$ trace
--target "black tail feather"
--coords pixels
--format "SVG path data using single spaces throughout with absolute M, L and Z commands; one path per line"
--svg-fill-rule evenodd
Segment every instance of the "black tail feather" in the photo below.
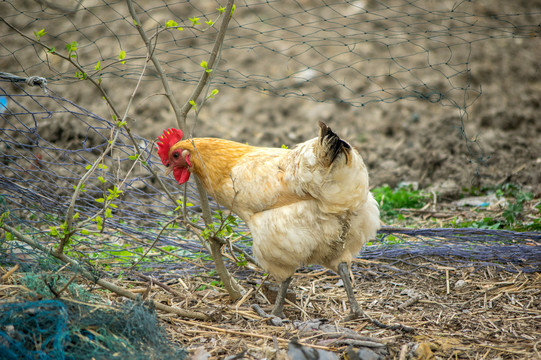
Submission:
M 346 164 L 347 164 L 351 147 L 347 142 L 343 140 L 335 133 L 325 124 L 323 122 L 319 122 L 320 129 L 320 133 L 319 138 L 320 144 L 325 150 L 326 155 L 329 160 L 329 165 L 331 165 L 341 153 L 344 153 L 346 160 Z

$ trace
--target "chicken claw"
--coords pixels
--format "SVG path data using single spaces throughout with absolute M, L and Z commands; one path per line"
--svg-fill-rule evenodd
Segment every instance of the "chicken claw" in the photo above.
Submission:
M 350 315 L 346 316 L 346 321 L 364 317 L 371 321 L 375 325 L 381 328 L 393 330 L 398 330 L 409 333 L 414 331 L 414 329 L 408 326 L 402 325 L 401 324 L 389 325 L 384 324 L 377 320 L 372 318 L 362 311 L 354 296 L 352 285 L 349 272 L 349 266 L 345 263 L 340 263 L 338 266 L 338 272 L 343 282 L 348 298 L 350 305 Z

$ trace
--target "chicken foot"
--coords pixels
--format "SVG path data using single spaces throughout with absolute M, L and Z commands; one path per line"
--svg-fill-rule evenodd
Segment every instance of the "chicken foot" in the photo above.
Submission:
M 343 282 L 350 305 L 350 315 L 346 318 L 349 320 L 355 319 L 361 317 L 365 317 L 369 319 L 373 324 L 381 328 L 389 329 L 394 330 L 400 330 L 406 332 L 413 332 L 413 328 L 399 324 L 393 325 L 388 325 L 384 324 L 377 320 L 372 318 L 362 311 L 358 303 L 355 298 L 354 294 L 351 280 L 350 276 L 349 267 L 347 263 L 343 262 L 338 265 L 338 272 Z
M 292 280 L 292 277 L 289 277 L 280 284 L 277 294 L 273 310 L 272 309 L 271 315 L 273 315 L 281 318 L 285 318 L 285 316 L 283 312 L 283 308 L 285 301 L 288 287 Z

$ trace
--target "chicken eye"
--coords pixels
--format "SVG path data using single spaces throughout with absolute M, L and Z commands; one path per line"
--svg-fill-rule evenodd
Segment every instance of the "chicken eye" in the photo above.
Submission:
M 176 159 L 180 158 L 179 157 L 179 153 L 178 152 L 174 152 L 173 154 L 173 158 Z

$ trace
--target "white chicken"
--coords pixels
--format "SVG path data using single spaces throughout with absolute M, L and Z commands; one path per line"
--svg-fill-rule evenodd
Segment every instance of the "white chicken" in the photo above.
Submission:
M 187 182 L 192 172 L 199 177 L 208 193 L 215 198 L 217 202 L 235 213 L 246 222 L 253 236 L 253 252 L 261 267 L 281 283 L 272 313 L 282 317 L 285 296 L 293 274 L 301 265 L 320 264 L 338 273 L 343 281 L 350 305 L 351 314 L 358 317 L 362 312 L 355 298 L 348 267 L 366 242 L 374 238 L 380 225 L 378 205 L 369 191 L 369 182 L 367 169 L 359 153 L 346 142 L 338 137 L 327 125 L 321 123 L 318 137 L 297 145 L 294 149 L 256 147 L 231 141 L 211 138 L 197 138 L 182 140 L 182 132 L 177 129 L 166 130 L 159 140 L 158 152 L 164 165 L 173 173 L 179 184 Z

